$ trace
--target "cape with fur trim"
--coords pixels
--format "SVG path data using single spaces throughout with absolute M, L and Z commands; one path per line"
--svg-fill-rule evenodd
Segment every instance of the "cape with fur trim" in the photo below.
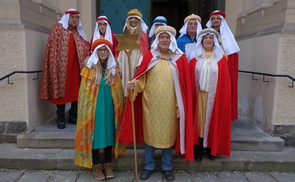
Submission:
M 231 136 L 231 85 L 229 72 L 226 58 L 224 55 L 217 64 L 218 68 L 218 72 L 215 98 L 210 123 L 208 136 L 209 137 L 205 139 L 208 140 L 207 146 L 211 149 L 211 154 L 215 156 L 219 153 L 224 154 L 222 155 L 230 156 Z M 191 85 L 193 93 L 192 94 L 194 118 L 194 145 L 198 144 L 199 139 L 198 130 L 198 88 L 196 88 L 196 81 L 195 70 L 197 61 L 194 57 L 189 63 L 191 78 Z

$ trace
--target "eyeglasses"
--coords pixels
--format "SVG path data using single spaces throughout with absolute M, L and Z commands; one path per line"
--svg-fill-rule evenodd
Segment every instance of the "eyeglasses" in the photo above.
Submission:
M 110 51 L 107 49 L 98 49 L 97 51 L 102 53 Z
M 102 26 L 107 26 L 107 23 L 100 23 L 97 25 Z
M 220 17 L 214 18 L 216 17 L 212 17 L 211 20 L 213 21 L 217 20 L 221 20 L 221 18 Z

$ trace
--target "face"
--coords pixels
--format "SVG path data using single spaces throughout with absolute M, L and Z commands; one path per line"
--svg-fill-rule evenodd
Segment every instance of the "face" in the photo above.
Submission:
M 187 29 L 187 33 L 190 34 L 196 34 L 197 25 L 197 21 L 195 20 L 191 20 L 188 22 Z
M 202 44 L 205 50 L 211 50 L 213 49 L 214 41 L 214 36 L 209 34 L 208 34 L 204 36 L 203 35 Z
M 170 36 L 169 34 L 164 32 L 163 34 L 162 32 L 159 36 L 159 41 L 158 45 L 160 52 L 164 53 L 168 51 L 169 49 L 169 48 L 171 41 Z
M 103 62 L 104 61 L 108 58 L 109 54 L 109 51 L 105 45 L 103 46 L 98 49 L 97 48 L 97 53 L 99 60 Z
M 138 19 L 135 17 L 130 17 L 129 20 L 130 20 L 130 24 L 132 27 L 136 27 L 138 23 Z
M 156 23 L 155 25 L 155 29 L 156 29 L 161 26 L 163 26 L 163 24 L 161 23 Z
M 220 30 L 221 21 L 222 19 L 218 16 L 220 15 L 213 15 L 211 18 L 212 28 L 213 28 L 218 31 Z
M 98 22 L 98 27 L 101 34 L 105 34 L 107 26 L 107 23 L 101 20 Z
M 79 16 L 76 14 L 70 14 L 69 21 L 68 23 L 70 28 L 74 28 L 77 27 L 77 26 L 79 22 Z

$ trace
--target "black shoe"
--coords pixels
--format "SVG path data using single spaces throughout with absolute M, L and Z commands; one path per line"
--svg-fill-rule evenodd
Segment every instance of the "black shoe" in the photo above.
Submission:
M 213 161 L 216 159 L 216 156 L 210 155 L 212 154 L 207 154 L 209 159 Z
M 206 153 L 209 159 L 213 161 L 216 159 L 216 156 L 211 155 L 211 148 L 206 148 Z
M 60 104 L 62 105 L 56 105 L 57 109 L 56 113 L 57 119 L 57 128 L 60 129 L 64 129 L 65 127 L 65 104 Z
M 141 172 L 140 177 L 141 180 L 146 180 L 150 178 L 151 174 L 155 171 L 151 170 L 145 169 Z
M 72 124 L 76 125 L 77 119 L 77 101 L 75 101 L 71 103 L 71 107 L 69 111 L 69 123 Z
M 76 125 L 77 119 L 77 117 L 71 116 L 69 116 L 69 124 L 73 124 Z
M 174 175 L 172 171 L 173 170 L 164 170 L 163 173 L 166 181 L 173 181 L 174 179 Z
M 64 129 L 65 127 L 65 119 L 59 118 L 57 118 L 57 128 L 60 129 Z
M 197 162 L 201 162 L 202 161 L 203 151 L 204 150 L 202 146 L 200 145 L 194 145 L 194 158 Z

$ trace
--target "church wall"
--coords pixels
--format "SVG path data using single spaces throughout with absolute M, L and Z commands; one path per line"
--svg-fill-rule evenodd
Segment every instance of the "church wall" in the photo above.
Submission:
M 14 71 L 33 71 L 42 70 L 45 47 L 49 32 L 54 23 L 57 21 L 58 11 L 45 1 L 37 0 L 5 0 L 0 2 L 0 45 L 1 63 L 0 72 L 2 77 Z M 7 79 L 0 81 L 0 97 L 1 101 L 0 118 L 0 142 L 15 142 L 15 137 L 20 133 L 26 131 L 31 131 L 39 125 L 52 117 L 55 109 L 48 105 L 48 102 L 39 99 L 39 93 L 41 73 L 39 79 L 33 80 L 38 77 L 36 74 L 15 74 L 8 79 L 14 84 L 8 84 Z
M 295 48 L 294 44 L 295 28 L 295 2 L 290 0 L 272 1 L 270 0 L 260 1 L 259 6 L 252 6 L 251 9 L 245 10 L 241 13 L 237 21 L 236 32 L 236 36 L 241 49 L 240 56 L 240 70 L 253 71 L 274 74 L 287 74 L 295 78 L 294 64 Z M 294 88 L 290 88 L 292 81 L 286 78 L 265 77 L 265 80 L 270 82 L 263 82 L 263 76 L 255 75 L 258 80 L 252 80 L 251 76 L 240 72 L 239 85 L 239 112 L 240 116 L 252 122 L 263 130 L 272 134 L 285 137 L 286 145 L 295 144 L 294 135 L 295 137 L 295 115 L 292 108 L 295 106 Z

